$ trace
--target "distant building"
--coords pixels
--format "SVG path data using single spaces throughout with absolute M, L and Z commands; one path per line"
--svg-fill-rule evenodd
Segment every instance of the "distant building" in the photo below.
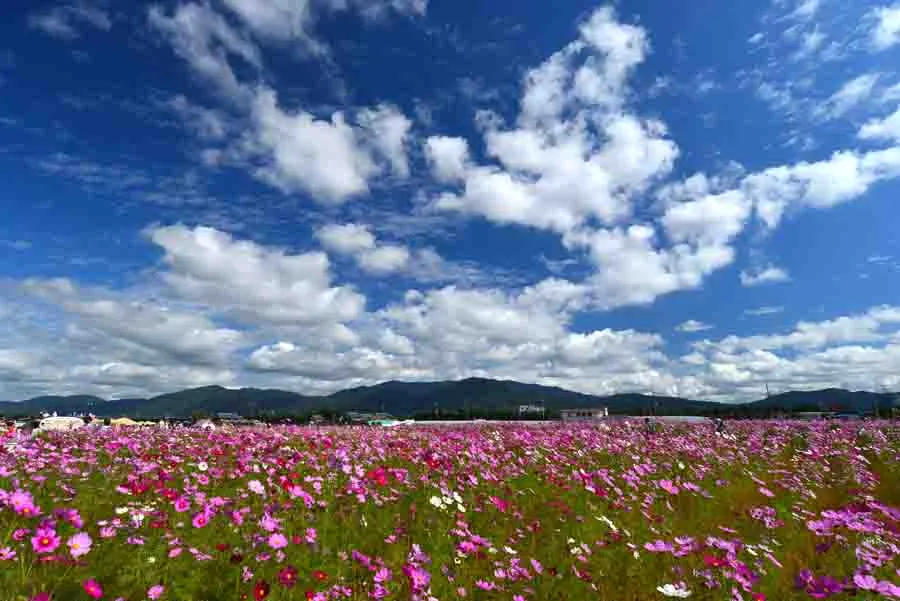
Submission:
M 545 409 L 542 402 L 539 404 L 534 404 L 520 405 L 518 408 L 518 414 L 521 418 L 521 416 L 531 416 L 538 415 L 543 416 L 545 413 Z
M 345 413 L 350 424 L 370 424 L 374 422 L 387 421 L 394 421 L 395 417 L 386 413 L 380 412 L 371 413 L 369 412 L 358 412 L 353 411 Z
M 602 420 L 608 417 L 608 408 L 565 409 L 560 411 L 562 421 L 567 422 L 574 422 L 597 421 Z
M 230 412 L 219 412 L 214 415 L 217 419 L 224 421 L 239 421 L 243 420 L 242 416 L 236 413 Z

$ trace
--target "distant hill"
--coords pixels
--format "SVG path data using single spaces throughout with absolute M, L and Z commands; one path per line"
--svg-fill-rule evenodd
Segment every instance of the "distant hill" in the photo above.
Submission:
M 898 397 L 898 393 L 877 393 L 865 391 L 851 391 L 835 388 L 813 391 L 793 391 L 777 394 L 749 404 L 756 407 L 778 409 L 789 411 L 831 411 L 848 412 L 871 411 L 877 408 L 883 410 L 891 408 Z
M 306 414 L 317 411 L 382 411 L 401 416 L 429 413 L 438 408 L 442 413 L 509 410 L 517 406 L 541 401 L 550 412 L 568 408 L 607 407 L 613 413 L 639 414 L 653 411 L 658 414 L 714 414 L 736 411 L 743 413 L 763 414 L 780 411 L 829 410 L 848 412 L 869 411 L 876 407 L 883 410 L 892 406 L 896 395 L 837 389 L 784 393 L 754 402 L 734 405 L 680 398 L 632 393 L 601 396 L 580 393 L 560 388 L 512 381 L 477 378 L 470 378 L 458 381 L 414 382 L 390 381 L 375 385 L 342 390 L 326 396 L 310 396 L 284 390 L 247 388 L 235 389 L 213 386 L 189 389 L 144 399 L 125 399 L 108 401 L 93 395 L 43 396 L 20 401 L 0 403 L 0 415 L 34 415 L 44 411 L 66 414 L 89 412 L 99 416 L 127 415 L 138 418 L 169 417 L 188 417 L 197 413 L 231 412 L 249 416 L 266 413 L 285 414 Z

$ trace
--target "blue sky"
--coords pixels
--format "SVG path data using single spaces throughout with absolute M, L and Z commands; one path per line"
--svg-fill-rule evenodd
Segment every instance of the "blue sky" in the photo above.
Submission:
M 35 2 L 4 8 L 0 36 L 0 398 L 13 399 L 50 392 L 134 396 L 208 384 L 279 387 L 314 393 L 393 379 L 418 380 L 487 376 L 558 385 L 589 392 L 643 391 L 725 400 L 755 399 L 765 391 L 833 386 L 900 390 L 900 242 L 896 207 L 900 160 L 900 3 L 814 0 L 727 3 L 696 0 L 673 11 L 655 2 L 496 3 L 424 0 L 223 0 L 135 3 L 83 0 L 76 2 Z

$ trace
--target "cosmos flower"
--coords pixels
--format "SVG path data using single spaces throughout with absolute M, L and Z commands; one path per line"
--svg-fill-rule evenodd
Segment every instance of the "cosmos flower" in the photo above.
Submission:
M 147 592 L 147 597 L 152 600 L 156 600 L 161 597 L 165 590 L 163 586 L 158 584 L 150 587 Z
M 97 581 L 93 579 L 86 579 L 82 584 L 84 591 L 91 597 L 97 599 L 101 598 L 103 595 L 103 589 Z
M 67 545 L 73 558 L 77 558 L 87 554 L 90 552 L 92 545 L 92 540 L 88 534 L 84 532 L 81 532 L 74 535 L 67 540 Z
M 683 584 L 673 584 L 669 583 L 657 587 L 657 591 L 668 597 L 683 598 L 689 597 L 692 594 L 690 590 L 686 588 Z
M 297 583 L 298 575 L 298 571 L 293 565 L 288 565 L 281 569 L 278 574 L 278 580 L 281 585 L 287 588 L 292 588 Z
M 267 542 L 270 547 L 274 549 L 280 549 L 284 548 L 288 546 L 288 540 L 283 534 L 279 533 L 274 533 L 269 536 Z
M 266 598 L 267 598 L 270 592 L 270 585 L 266 581 L 260 580 L 254 584 L 253 591 L 253 596 L 256 601 L 261 601 Z
M 58 548 L 61 543 L 61 539 L 53 529 L 42 528 L 37 531 L 35 535 L 31 540 L 33 550 L 39 554 L 46 554 L 51 553 Z

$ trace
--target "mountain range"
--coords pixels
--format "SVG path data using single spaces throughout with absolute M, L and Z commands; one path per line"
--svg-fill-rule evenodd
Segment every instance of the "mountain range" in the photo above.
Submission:
M 379 411 L 402 417 L 436 413 L 453 415 L 510 412 L 519 405 L 541 402 L 550 413 L 561 409 L 607 407 L 611 413 L 630 414 L 656 413 L 673 415 L 720 414 L 730 413 L 762 415 L 780 412 L 827 410 L 853 412 L 884 410 L 900 405 L 900 394 L 835 389 L 786 392 L 748 403 L 735 404 L 631 393 L 600 396 L 581 393 L 560 388 L 503 380 L 470 378 L 456 381 L 422 382 L 391 381 L 371 386 L 351 388 L 323 396 L 311 396 L 283 390 L 245 388 L 235 389 L 213 386 L 188 389 L 152 397 L 109 400 L 89 395 L 41 396 L 19 401 L 0 402 L 0 415 L 36 415 L 44 411 L 65 414 L 92 413 L 98 416 L 129 416 L 139 418 L 179 417 L 220 412 L 232 412 L 247 416 L 267 414 L 308 414 L 319 411 L 347 412 L 352 411 L 372 412 Z

